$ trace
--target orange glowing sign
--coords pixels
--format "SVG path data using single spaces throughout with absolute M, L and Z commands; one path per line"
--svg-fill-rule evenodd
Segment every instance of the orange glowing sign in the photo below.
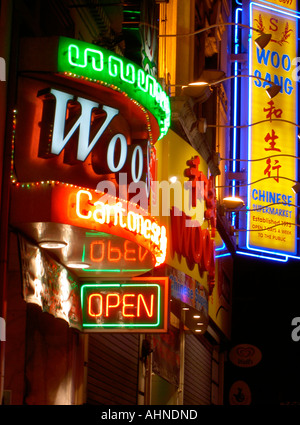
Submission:
M 168 314 L 168 290 L 169 292 L 168 278 L 155 278 L 149 278 L 133 279 L 129 282 L 123 282 L 87 283 L 82 285 L 81 290 L 81 301 L 83 321 L 83 329 L 94 332 L 111 331 L 121 332 L 130 330 L 133 332 L 164 332 L 167 330 Z
M 148 215 L 139 213 L 133 210 L 128 208 L 128 203 L 124 201 L 118 201 L 114 198 L 113 203 L 105 203 L 101 201 L 105 196 L 101 196 L 95 192 L 95 194 L 91 193 L 94 191 L 79 189 L 75 195 L 75 202 L 70 202 L 73 215 L 75 210 L 75 220 L 79 220 L 86 223 L 86 226 L 100 231 L 102 225 L 108 225 L 110 229 L 114 228 L 114 233 L 119 234 L 118 230 L 122 233 L 131 233 L 149 242 L 153 249 L 156 259 L 156 266 L 164 262 L 166 253 L 167 240 L 166 235 L 166 230 L 165 226 L 160 226 L 153 218 Z M 130 248 L 127 247 L 126 255 L 130 257 Z
M 137 205 L 127 201 L 111 196 L 104 202 L 105 195 L 97 191 L 79 188 L 73 185 L 61 183 L 56 181 L 48 181 L 31 185 L 16 183 L 12 190 L 13 205 L 11 217 L 11 223 L 18 225 L 41 222 L 52 223 L 74 226 L 85 230 L 84 244 L 82 254 L 82 261 L 90 263 L 92 260 L 91 269 L 96 268 L 100 271 L 98 266 L 102 259 L 109 265 L 116 264 L 119 272 L 125 272 L 129 269 L 139 269 L 143 272 L 161 264 L 165 261 L 167 245 L 166 228 L 162 226 L 144 210 Z M 18 205 L 31 205 L 32 208 L 20 209 Z

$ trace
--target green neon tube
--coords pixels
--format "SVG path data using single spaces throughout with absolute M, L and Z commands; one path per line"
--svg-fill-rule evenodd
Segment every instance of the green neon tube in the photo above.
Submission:
M 160 129 L 160 138 L 167 134 L 170 124 L 171 111 L 169 98 L 157 80 L 133 62 L 110 51 L 82 41 L 64 37 L 60 37 L 58 49 L 58 72 L 69 72 L 96 81 L 100 81 L 114 87 L 127 94 L 129 98 L 135 100 L 153 114 L 157 121 Z

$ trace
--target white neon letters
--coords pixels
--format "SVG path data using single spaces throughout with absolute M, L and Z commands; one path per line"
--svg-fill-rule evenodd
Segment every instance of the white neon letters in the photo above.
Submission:
M 147 196 L 149 196 L 150 180 L 149 170 L 150 162 L 150 153 L 151 147 L 150 142 L 142 141 L 144 148 L 139 144 L 133 144 L 132 149 L 128 149 L 128 145 L 130 145 L 129 136 L 122 133 L 113 130 L 109 140 L 107 140 L 108 130 L 117 126 L 111 126 L 113 119 L 119 115 L 119 110 L 106 105 L 102 105 L 93 101 L 51 88 L 49 93 L 55 98 L 55 108 L 53 114 L 53 120 L 48 124 L 47 117 L 43 123 L 45 129 L 43 134 L 47 134 L 47 141 L 42 135 L 40 140 L 41 146 L 39 153 L 42 157 L 46 158 L 50 155 L 60 155 L 66 147 L 63 162 L 70 165 L 74 165 L 74 160 L 84 162 L 95 147 L 98 142 L 100 151 L 95 157 L 92 156 L 90 161 L 93 169 L 93 173 L 100 175 L 108 173 L 119 173 L 125 168 L 130 170 L 131 176 L 128 180 L 138 184 L 145 172 L 147 182 L 146 186 Z M 100 124 L 95 123 L 93 115 L 95 109 L 102 109 L 105 113 L 105 117 Z M 74 136 L 77 137 L 77 151 L 74 156 L 71 152 L 73 148 L 71 140 Z M 50 147 L 49 144 L 49 138 L 47 128 L 49 127 L 52 135 Z M 78 102 L 78 108 L 72 113 L 72 107 Z M 101 145 L 101 137 L 103 136 L 103 149 Z M 144 162 L 144 153 L 148 160 Z M 147 168 L 144 172 L 144 163 Z M 130 161 L 129 167 L 125 166 Z M 67 144 L 71 142 L 68 149 Z M 106 136 L 103 135 L 106 131 Z M 104 151 L 102 155 L 102 148 Z
M 52 140 L 51 153 L 59 155 L 66 145 L 76 130 L 79 128 L 78 146 L 77 153 L 77 160 L 84 161 L 92 150 L 97 142 L 112 120 L 119 112 L 118 110 L 104 105 L 103 108 L 107 115 L 104 122 L 94 137 L 91 142 L 89 142 L 90 136 L 91 114 L 94 108 L 99 108 L 99 104 L 95 102 L 79 97 L 77 99 L 81 106 L 81 114 L 65 137 L 63 137 L 65 130 L 65 119 L 67 111 L 67 106 L 69 101 L 73 100 L 75 96 L 51 88 L 50 92 L 56 99 L 56 105 Z
M 125 136 L 121 134 L 116 134 L 111 140 L 108 147 L 107 154 L 107 163 L 109 167 L 109 169 L 113 172 L 119 172 L 125 164 L 127 156 L 127 142 Z M 120 143 L 120 150 L 121 152 L 119 162 L 117 166 L 116 166 L 114 161 L 115 157 L 115 154 L 116 144 L 119 139 Z

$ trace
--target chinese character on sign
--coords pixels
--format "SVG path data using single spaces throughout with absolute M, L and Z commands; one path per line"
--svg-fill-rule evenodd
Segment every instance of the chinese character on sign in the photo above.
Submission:
M 272 132 L 271 134 L 269 133 L 266 135 L 265 139 L 264 139 L 267 144 L 268 142 L 270 146 L 271 147 L 263 149 L 266 151 L 276 151 L 280 152 L 282 151 L 278 148 L 275 148 L 276 143 L 275 140 L 278 139 L 278 136 L 276 135 L 274 130 L 272 128 Z
M 268 108 L 264 108 L 264 112 L 268 112 L 268 115 L 267 113 L 266 118 L 272 120 L 272 117 L 274 114 L 275 118 L 281 118 L 282 112 L 283 112 L 280 108 L 276 109 L 274 105 L 274 101 L 272 99 L 269 103 L 267 104 L 271 106 Z
M 200 163 L 200 159 L 199 156 L 194 156 L 191 160 L 187 161 L 187 166 L 188 164 L 189 168 L 185 170 L 185 176 L 190 178 L 189 179 L 192 183 L 192 206 L 196 208 L 197 201 L 200 197 L 198 191 L 200 187 L 197 183 L 201 181 L 203 181 L 203 174 L 198 168 Z
M 276 177 L 272 176 L 276 182 L 279 182 L 279 171 L 281 167 L 278 159 L 273 160 L 269 157 L 266 161 L 266 167 L 264 171 L 264 175 L 271 177 L 271 172 L 276 170 Z M 270 151 L 281 152 L 280 148 L 276 147 L 278 137 L 273 128 L 264 138 L 265 142 L 270 146 L 263 149 L 266 151 Z M 272 100 L 268 103 L 269 107 L 264 108 L 263 111 L 267 113 L 265 118 L 272 120 L 272 118 L 281 118 L 283 111 L 280 109 L 275 107 L 275 102 Z
M 265 170 L 264 171 L 264 175 L 268 175 L 268 177 L 271 177 L 271 170 L 276 170 L 277 174 L 277 176 L 272 178 L 278 183 L 279 181 L 279 170 L 281 167 L 280 163 L 279 165 L 279 160 L 274 160 L 274 164 L 275 165 L 271 166 L 271 158 L 268 158 L 266 161 L 267 166 Z

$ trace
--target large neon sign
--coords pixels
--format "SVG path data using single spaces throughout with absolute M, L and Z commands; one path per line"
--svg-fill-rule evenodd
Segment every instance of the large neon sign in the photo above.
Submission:
M 153 267 L 158 266 L 164 262 L 166 257 L 167 243 L 166 226 L 160 225 L 157 221 L 138 205 L 104 193 L 86 189 L 82 189 L 71 184 L 54 181 L 48 181 L 28 184 L 15 183 L 13 191 L 13 203 L 12 222 L 16 227 L 25 223 L 35 223 L 39 222 L 52 223 L 74 226 L 84 230 L 85 237 L 81 240 L 83 244 L 80 256 L 83 262 L 91 263 L 91 269 L 97 269 L 98 273 L 104 268 L 127 272 L 133 272 L 146 271 Z M 32 208 L 20 209 L 19 205 L 30 204 Z M 120 259 L 116 267 L 112 267 L 116 259 Z M 107 268 L 105 264 L 111 264 Z M 100 264 L 102 258 L 104 263 Z
M 150 171 L 154 148 L 151 145 L 149 140 L 140 140 L 136 144 L 131 139 L 128 126 L 117 109 L 73 94 L 50 88 L 39 92 L 38 96 L 43 102 L 43 117 L 39 127 L 41 127 L 38 154 L 40 158 L 50 159 L 61 155 L 64 164 L 75 166 L 79 163 L 84 163 L 89 156 L 89 165 L 93 174 L 100 176 L 109 174 L 122 173 L 126 172 L 126 179 L 130 182 L 139 183 L 143 176 L 147 183 L 145 187 L 147 198 L 150 193 Z M 122 177 L 118 177 L 119 184 L 123 184 Z M 74 148 L 75 138 L 77 143 L 77 153 Z
M 104 84 L 111 85 L 124 92 L 131 98 L 137 101 L 151 112 L 157 120 L 160 128 L 160 138 L 166 134 L 170 125 L 170 103 L 169 98 L 155 78 L 150 75 L 134 63 L 107 50 L 85 42 L 64 37 L 60 37 L 58 49 L 58 72 L 67 72 L 88 78 L 95 82 L 100 80 Z
M 133 279 L 129 282 L 84 283 L 81 287 L 82 326 L 84 330 L 93 331 L 115 331 L 120 332 L 124 331 L 143 332 L 164 332 L 167 330 L 168 314 L 168 278 L 154 278 Z
M 260 51 L 251 38 L 249 43 L 249 56 L 250 62 L 249 73 L 254 76 L 261 77 L 282 87 L 281 92 L 273 99 L 269 99 L 263 92 L 270 84 L 254 78 L 249 79 L 249 124 L 263 120 L 269 120 L 255 126 L 249 126 L 248 135 L 249 159 L 251 159 L 248 171 L 248 198 L 251 210 L 248 215 L 247 249 L 280 255 L 293 255 L 296 251 L 296 227 L 292 225 L 296 222 L 295 195 L 291 188 L 292 184 L 285 182 L 297 180 L 297 171 L 296 160 L 291 157 L 297 154 L 297 135 L 295 127 L 286 122 L 297 122 L 297 89 L 296 82 L 292 80 L 292 59 L 297 56 L 297 15 L 291 11 L 269 6 L 264 2 L 250 2 L 250 25 L 256 28 L 261 29 L 267 25 L 273 36 L 268 46 Z M 254 161 L 263 157 L 265 161 Z M 281 202 L 280 206 L 270 204 Z

